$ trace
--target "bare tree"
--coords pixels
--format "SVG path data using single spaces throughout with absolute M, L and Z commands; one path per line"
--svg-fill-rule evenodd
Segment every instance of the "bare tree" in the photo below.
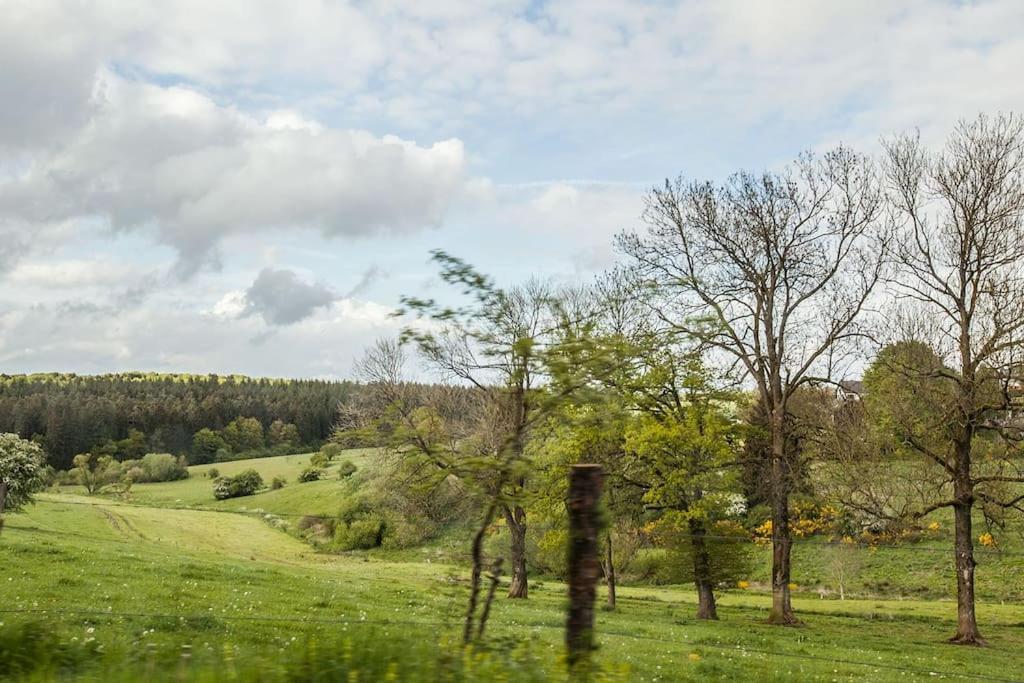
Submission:
M 1024 494 L 1008 487 L 1024 482 L 1024 474 L 1004 458 L 986 458 L 986 470 L 979 471 L 977 437 L 987 437 L 986 444 L 1020 440 L 1021 430 L 1014 413 L 1024 404 L 1020 375 L 1024 338 L 1024 122 L 1016 115 L 984 116 L 960 123 L 938 155 L 927 152 L 916 135 L 903 135 L 886 143 L 891 199 L 903 222 L 897 253 L 898 275 L 893 286 L 914 323 L 916 338 L 923 338 L 942 360 L 924 368 L 894 367 L 908 381 L 929 390 L 917 400 L 930 400 L 941 422 L 922 434 L 921 425 L 903 431 L 904 442 L 939 470 L 944 495 L 919 513 L 949 507 L 954 511 L 958 627 L 952 643 L 984 645 L 975 616 L 975 561 L 972 537 L 972 513 L 978 504 L 986 511 L 1013 509 L 1024 512 Z M 1000 463 L 995 470 L 989 469 L 993 461 Z
M 647 235 L 624 234 L 619 239 L 620 248 L 634 259 L 638 273 L 652 286 L 649 302 L 663 322 L 695 339 L 745 374 L 755 387 L 769 418 L 773 559 L 771 624 L 795 623 L 790 598 L 790 556 L 789 499 L 797 455 L 788 445 L 793 420 L 788 403 L 800 386 L 833 377 L 860 332 L 858 322 L 875 287 L 883 275 L 888 238 L 883 219 L 883 194 L 873 164 L 842 146 L 820 157 L 806 154 L 780 173 L 736 173 L 724 183 L 669 181 L 649 193 L 644 214 Z

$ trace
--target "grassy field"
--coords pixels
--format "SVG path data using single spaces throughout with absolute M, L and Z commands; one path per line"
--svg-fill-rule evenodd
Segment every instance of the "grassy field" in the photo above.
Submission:
M 342 485 L 337 476 L 338 465 L 344 460 L 349 460 L 359 468 L 372 467 L 376 451 L 372 449 L 355 449 L 347 451 L 326 468 L 324 478 L 319 481 L 299 483 L 297 479 L 301 471 L 309 465 L 312 454 L 299 454 L 192 466 L 188 468 L 190 476 L 186 479 L 168 482 L 134 484 L 131 490 L 130 502 L 134 504 L 161 507 L 209 508 L 227 510 L 264 510 L 284 515 L 301 514 L 336 514 Z M 219 501 L 213 497 L 214 481 L 207 476 L 212 468 L 222 476 L 232 476 L 250 468 L 259 472 L 267 487 L 276 476 L 286 480 L 285 488 L 275 490 L 266 490 L 256 495 Z M 84 488 L 69 486 L 61 488 L 62 492 L 84 494 Z
M 211 480 L 195 475 L 187 481 L 136 486 L 132 505 L 72 493 L 50 494 L 23 514 L 11 515 L 0 541 L 0 661 L 11 633 L 44 633 L 68 653 L 90 648 L 78 659 L 68 654 L 58 668 L 36 672 L 36 678 L 71 675 L 96 681 L 145 677 L 177 680 L 276 677 L 298 680 L 345 670 L 350 680 L 498 680 L 564 679 L 562 656 L 564 585 L 535 580 L 529 601 L 497 600 L 488 629 L 496 663 L 466 661 L 456 644 L 465 595 L 466 567 L 432 561 L 395 561 L 380 554 L 322 555 L 256 516 L 180 508 L 213 506 Z M 992 647 L 982 650 L 953 647 L 942 642 L 953 630 L 954 605 L 949 600 L 824 600 L 804 592 L 795 602 L 805 624 L 797 629 L 764 625 L 769 599 L 762 593 L 737 590 L 721 594 L 720 623 L 695 621 L 692 591 L 687 587 L 631 587 L 621 588 L 618 611 L 598 611 L 598 658 L 609 680 L 898 680 L 973 676 L 991 680 L 1024 679 L 1024 606 L 987 601 L 978 607 L 982 628 Z M 267 479 L 276 473 L 290 480 L 284 490 L 221 503 L 275 511 L 330 511 L 337 507 L 337 480 L 294 484 L 307 456 L 215 465 L 225 475 L 254 465 Z M 905 553 L 914 559 L 885 558 L 881 549 L 874 556 L 891 574 L 901 561 L 913 564 L 931 553 Z M 307 668 L 311 657 L 335 671 Z M 353 678 L 353 657 L 363 668 Z

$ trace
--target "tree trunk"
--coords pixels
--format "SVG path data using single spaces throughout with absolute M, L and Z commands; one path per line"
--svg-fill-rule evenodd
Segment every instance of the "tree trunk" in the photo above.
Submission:
M 690 519 L 689 524 L 691 545 L 693 554 L 694 572 L 694 579 L 698 597 L 698 606 L 697 619 L 718 620 L 713 585 L 710 556 L 706 538 L 706 531 L 702 523 L 698 520 Z
M 772 457 L 771 480 L 772 522 L 772 606 L 768 623 L 780 625 L 790 625 L 798 623 L 792 608 L 789 584 L 791 576 L 791 549 L 792 543 L 789 521 L 788 497 L 791 485 L 786 448 L 786 439 L 784 417 L 784 407 L 778 407 L 772 416 Z
M 505 519 L 510 532 L 511 544 L 510 550 L 512 567 L 511 580 L 508 594 L 508 598 L 528 598 L 528 587 L 526 557 L 526 535 L 527 531 L 525 510 L 517 505 L 512 508 L 505 506 Z
M 602 570 L 605 578 L 607 589 L 607 607 L 613 611 L 616 606 L 616 579 L 613 559 L 612 536 L 610 530 L 606 535 L 606 553 L 605 559 L 602 564 Z
M 464 620 L 463 641 L 467 645 L 472 641 L 473 627 L 475 620 L 480 587 L 480 581 L 482 570 L 482 554 L 483 538 L 496 512 L 494 502 L 486 510 L 483 522 L 474 536 L 472 547 L 472 567 L 470 589 L 466 615 Z
M 966 503 L 958 496 L 959 503 L 954 506 L 955 526 L 955 560 L 957 579 L 958 628 L 956 634 L 949 642 L 959 644 L 981 646 L 986 644 L 979 631 L 976 619 L 975 606 L 975 565 L 972 532 L 972 505 L 968 496 Z

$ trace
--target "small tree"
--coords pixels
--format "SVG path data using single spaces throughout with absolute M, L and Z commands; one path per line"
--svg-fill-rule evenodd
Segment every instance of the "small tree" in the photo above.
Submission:
M 97 456 L 89 454 L 80 454 L 75 456 L 73 460 L 74 468 L 71 470 L 79 484 L 85 488 L 87 493 L 92 494 L 97 492 L 104 486 L 119 480 L 122 475 L 122 467 L 114 458 L 108 455 Z
M 0 437 L 0 532 L 3 528 L 5 511 L 16 511 L 32 501 L 34 493 L 45 486 L 45 457 L 40 445 L 20 438 L 16 434 L 2 433 Z
M 864 554 L 850 537 L 845 537 L 838 542 L 829 545 L 826 556 L 826 569 L 836 586 L 840 600 L 845 600 L 846 592 L 850 581 L 859 573 L 864 561 Z

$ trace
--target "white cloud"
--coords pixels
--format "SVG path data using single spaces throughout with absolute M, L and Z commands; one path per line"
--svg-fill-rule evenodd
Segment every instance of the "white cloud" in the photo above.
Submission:
M 29 221 L 50 221 L 99 216 L 119 230 L 147 229 L 180 252 L 182 271 L 188 273 L 217 256 L 215 248 L 224 235 L 272 229 L 314 229 L 335 237 L 409 232 L 439 223 L 464 179 L 465 155 L 461 141 L 451 139 L 424 146 L 392 136 L 377 137 L 362 131 L 328 129 L 287 112 L 262 120 L 218 104 L 198 92 L 181 87 L 163 87 L 129 82 L 108 73 L 101 78 L 97 105 L 89 122 L 60 150 L 45 154 L 19 179 L 0 185 L 0 212 Z
M 53 289 L 77 289 L 95 287 L 110 287 L 120 285 L 130 280 L 135 280 L 143 276 L 143 270 L 130 264 L 114 262 L 111 258 L 95 258 L 91 259 L 69 259 L 54 261 L 21 262 L 7 276 L 9 285 Z
M 512 184 L 547 176 L 654 181 L 665 175 L 714 176 L 739 164 L 762 168 L 789 159 L 798 148 L 843 140 L 869 149 L 882 133 L 919 126 L 929 142 L 944 134 L 956 118 L 987 110 L 1024 109 L 1024 82 L 1016 74 L 1024 56 L 1024 5 L 1014 1 L 865 3 L 721 0 L 642 3 L 608 0 L 429 2 L 122 0 L 0 0 L 0 266 L 6 299 L 0 310 L 0 359 L 8 369 L 163 368 L 313 375 L 347 373 L 360 344 L 397 328 L 386 305 L 361 300 L 369 286 L 382 297 L 425 279 L 427 248 L 442 245 L 508 282 L 532 273 L 584 276 L 612 262 L 611 236 L 638 223 L 644 186 L 567 180 Z M 275 264 L 277 251 L 312 269 L 284 288 L 297 294 L 251 304 L 252 273 Z M 154 278 L 177 253 L 186 282 Z M 445 223 L 445 232 L 425 233 L 423 228 Z M 368 238 L 328 243 L 323 237 Z M 222 261 L 223 272 L 201 268 Z M 377 262 L 391 274 L 378 278 Z

